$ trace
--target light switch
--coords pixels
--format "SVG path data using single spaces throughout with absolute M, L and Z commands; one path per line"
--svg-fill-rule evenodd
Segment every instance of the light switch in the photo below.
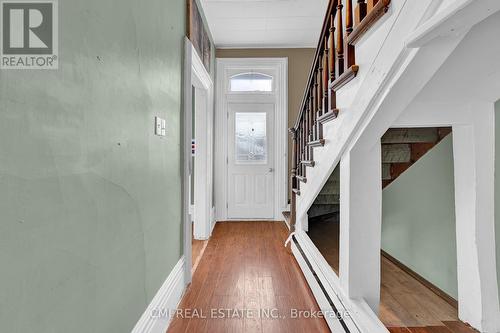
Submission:
M 161 136 L 162 130 L 162 119 L 158 117 L 155 117 L 155 135 L 157 135 Z

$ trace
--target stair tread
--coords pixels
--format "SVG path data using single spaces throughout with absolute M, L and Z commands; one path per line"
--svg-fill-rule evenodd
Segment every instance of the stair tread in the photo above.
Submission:
M 436 128 L 392 128 L 387 131 L 382 138 L 381 141 L 382 144 L 405 143 L 420 143 L 431 142 L 435 143 L 439 140 L 438 129 Z
M 409 162 L 411 159 L 411 146 L 408 144 L 390 144 L 386 145 L 382 145 L 382 163 L 398 163 Z

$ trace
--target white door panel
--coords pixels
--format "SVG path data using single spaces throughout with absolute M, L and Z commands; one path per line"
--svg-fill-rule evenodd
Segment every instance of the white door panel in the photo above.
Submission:
M 229 116 L 228 135 L 228 218 L 233 219 L 272 219 L 274 215 L 274 137 L 273 133 L 275 104 L 271 103 L 230 103 L 228 107 Z

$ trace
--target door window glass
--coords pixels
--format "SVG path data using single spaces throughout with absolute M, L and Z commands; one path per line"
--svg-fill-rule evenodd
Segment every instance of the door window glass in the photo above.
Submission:
M 235 157 L 236 163 L 255 164 L 266 164 L 268 153 L 267 148 L 266 117 L 266 113 L 258 112 L 237 112 L 235 115 Z

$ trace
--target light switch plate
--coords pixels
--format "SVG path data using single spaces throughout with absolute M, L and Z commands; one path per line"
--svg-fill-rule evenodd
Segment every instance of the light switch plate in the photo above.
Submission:
M 162 121 L 160 117 L 155 117 L 155 135 L 157 135 L 161 136 L 162 130 Z

